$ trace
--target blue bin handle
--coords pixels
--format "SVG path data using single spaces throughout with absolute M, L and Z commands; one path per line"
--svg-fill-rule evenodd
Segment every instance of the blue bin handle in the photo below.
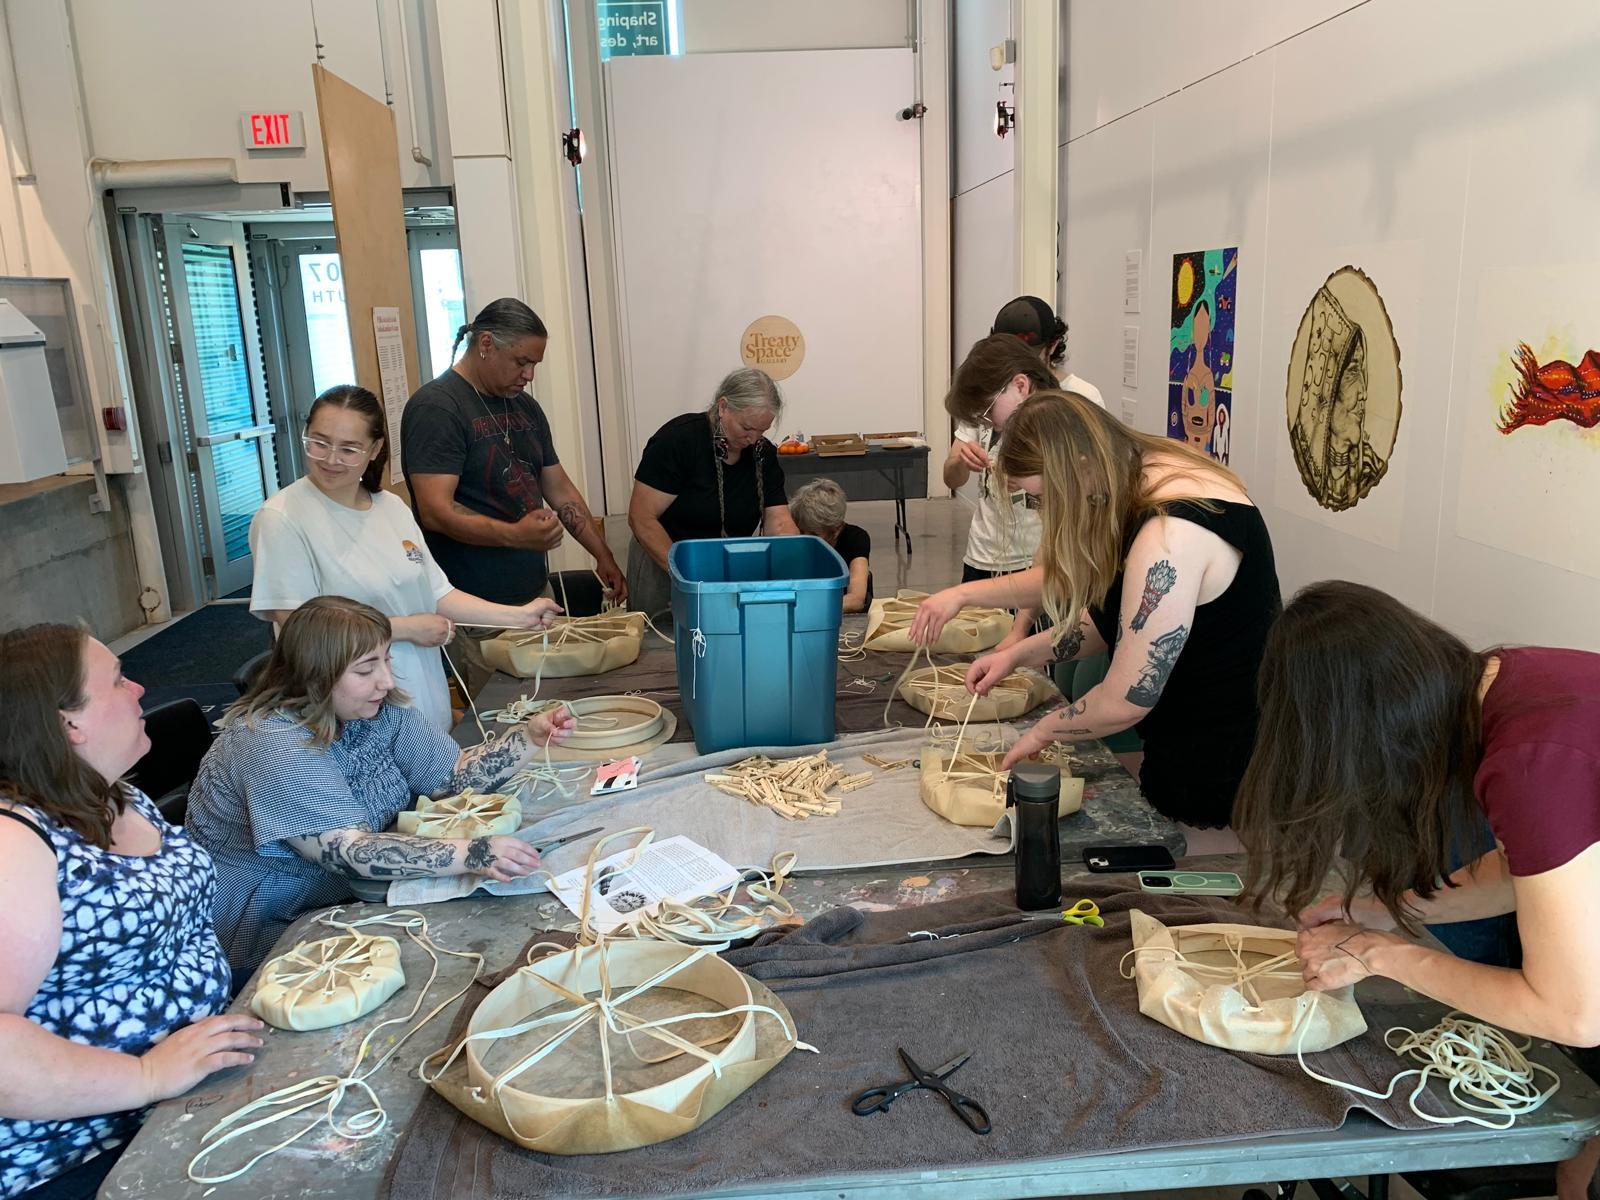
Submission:
M 797 592 L 793 589 L 764 591 L 742 592 L 738 594 L 738 603 L 742 606 L 753 604 L 778 603 L 793 604 L 797 599 Z

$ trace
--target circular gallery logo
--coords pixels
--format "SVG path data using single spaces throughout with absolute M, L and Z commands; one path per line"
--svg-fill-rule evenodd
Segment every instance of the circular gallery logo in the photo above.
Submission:
M 775 380 L 786 380 L 797 371 L 803 362 L 805 353 L 805 340 L 798 327 L 787 318 L 776 315 L 765 315 L 752 322 L 741 335 L 740 348 L 742 360 L 746 366 L 760 368 Z

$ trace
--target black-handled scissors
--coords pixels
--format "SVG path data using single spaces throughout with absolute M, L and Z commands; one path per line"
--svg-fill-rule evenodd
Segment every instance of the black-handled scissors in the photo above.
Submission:
M 971 1057 L 970 1052 L 964 1052 L 930 1073 L 919 1066 L 902 1047 L 896 1050 L 912 1076 L 911 1080 L 892 1086 L 871 1088 L 859 1094 L 852 1104 L 852 1113 L 863 1116 L 876 1112 L 886 1112 L 894 1101 L 908 1092 L 919 1089 L 932 1090 L 944 1097 L 964 1123 L 975 1133 L 986 1136 L 992 1129 L 989 1115 L 982 1105 L 948 1086 L 944 1081 L 963 1065 Z

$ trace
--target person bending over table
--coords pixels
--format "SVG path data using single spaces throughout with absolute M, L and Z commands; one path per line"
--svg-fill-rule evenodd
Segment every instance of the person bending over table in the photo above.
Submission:
M 382 489 L 389 456 L 382 405 L 367 388 L 343 384 L 325 391 L 312 403 L 303 436 L 308 474 L 267 500 L 253 518 L 249 535 L 254 567 L 250 609 L 256 616 L 280 625 L 297 606 L 318 595 L 339 594 L 368 603 L 389 617 L 394 636 L 390 660 L 396 686 L 407 692 L 418 712 L 446 733 L 454 724 L 441 647 L 452 640 L 455 622 L 530 629 L 546 628 L 552 615 L 561 611 L 554 601 L 541 598 L 519 606 L 494 604 L 453 586 L 433 558 L 425 538 L 404 500 Z
M 492 301 L 457 332 L 456 345 L 467 342 L 458 360 L 442 375 L 418 388 L 405 405 L 401 426 L 404 471 L 416 519 L 445 576 L 460 590 L 498 604 L 524 606 L 544 592 L 548 577 L 547 554 L 562 542 L 564 528 L 594 557 L 596 573 L 619 605 L 627 602 L 627 583 L 585 501 L 558 460 L 548 420 L 528 390 L 549 341 L 545 324 L 527 305 L 512 297 Z M 460 642 L 475 692 L 492 673 L 471 638 Z
M 1242 482 L 1229 469 L 1171 439 L 1132 430 L 1080 396 L 1046 391 L 1027 399 L 1010 418 L 996 469 L 1042 505 L 1040 564 L 1024 572 L 946 589 L 924 600 L 910 630 L 913 641 L 930 642 L 965 605 L 1044 606 L 1055 626 L 975 661 L 967 675 L 968 688 L 982 695 L 1021 665 L 1038 667 L 1112 649 L 1111 670 L 1088 694 L 1040 719 L 1006 754 L 1005 768 L 1057 741 L 1097 739 L 1137 724 L 1146 746 L 1139 778 L 1142 792 L 1155 808 L 1176 821 L 1203 829 L 1228 826 L 1238 784 L 1250 756 L 1257 721 L 1256 678 L 1268 630 L 1282 607 L 1271 539 Z
M 1001 488 L 992 468 L 1010 414 L 1035 390 L 1050 389 L 1075 393 L 1104 409 L 1101 393 L 1091 384 L 1068 372 L 1058 381 L 1056 371 L 1065 362 L 1065 326 L 1043 300 L 1025 295 L 1010 302 L 999 311 L 990 336 L 976 343 L 954 375 L 945 403 L 957 426 L 943 471 L 944 483 L 954 491 L 965 485 L 975 471 L 979 474 L 979 493 L 969 527 L 962 577 L 963 583 L 1026 569 L 1034 563 L 1040 539 L 1039 519 L 1020 489 Z M 1038 609 L 1022 608 L 1000 648 L 1008 648 L 1043 627 Z
M 1301 920 L 1298 951 L 1309 988 L 1340 988 L 1370 975 L 1387 976 L 1446 1005 L 1499 1027 L 1581 1048 L 1600 1045 L 1600 933 L 1592 916 L 1600 909 L 1600 655 L 1572 649 L 1524 647 L 1474 651 L 1453 634 L 1384 593 L 1352 582 L 1324 582 L 1304 589 L 1285 610 L 1267 641 L 1260 677 L 1261 724 L 1236 805 L 1236 828 L 1247 849 L 1254 896 L 1277 898 Z M 1412 940 L 1421 925 L 1465 921 L 1514 913 L 1523 955 L 1516 969 L 1472 963 Z M 1600 1153 L 1594 1142 L 1561 1169 L 1562 1197 L 1583 1197 Z M 1462 834 L 1488 823 L 1497 848 L 1452 872 Z M 1338 894 L 1318 898 L 1331 871 L 1342 867 L 1347 886 Z M 1599 1076 L 1600 1053 L 1574 1055 L 1591 1076 Z
M 680 415 L 669 420 L 649 439 L 637 469 L 627 517 L 633 535 L 627 568 L 634 609 L 654 616 L 671 607 L 668 555 L 672 543 L 681 540 L 754 536 L 758 531 L 772 537 L 798 534 L 788 508 L 783 471 L 774 445 L 763 436 L 782 413 L 782 398 L 775 381 L 758 368 L 743 368 L 729 373 L 718 386 L 715 400 L 707 410 Z
M 392 633 L 388 619 L 374 608 L 343 597 L 325 596 L 309 600 L 288 616 L 259 680 L 228 712 L 191 788 L 187 820 L 192 834 L 215 858 L 219 877 L 213 920 L 237 979 L 247 979 L 296 917 L 311 909 L 357 898 L 352 880 L 371 881 L 380 888 L 395 879 L 477 874 L 501 881 L 526 875 L 539 865 L 539 856 L 527 843 L 511 836 L 437 840 L 394 833 L 390 826 L 415 797 L 455 794 L 469 788 L 486 793 L 535 760 L 549 741 L 562 741 L 574 724 L 567 710 L 536 716 L 480 746 L 464 750 L 407 704 L 389 666 Z
M 845 492 L 835 480 L 816 479 L 800 487 L 790 499 L 790 512 L 800 534 L 819 537 L 833 547 L 845 562 L 849 575 L 847 587 L 843 597 L 842 612 L 858 613 L 866 610 L 874 597 L 870 567 L 870 535 L 861 527 L 845 522 L 847 506 Z
M 147 795 L 121 780 L 150 748 L 139 707 L 143 689 L 123 675 L 116 655 L 76 625 L 43 624 L 0 635 L 0 896 L 0 1128 L 0 1196 L 92 1197 L 154 1102 L 182 1094 L 216 1070 L 250 1063 L 261 1023 L 248 1015 L 225 1015 L 230 993 L 230 969 L 210 923 L 216 875 L 210 857 L 180 828 L 167 824 Z

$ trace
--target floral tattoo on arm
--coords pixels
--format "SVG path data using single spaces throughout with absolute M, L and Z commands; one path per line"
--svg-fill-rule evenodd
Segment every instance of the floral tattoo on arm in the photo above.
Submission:
M 464 751 L 445 786 L 447 793 L 458 793 L 469 788 L 479 792 L 492 788 L 514 773 L 523 763 L 529 749 L 529 740 L 524 729 L 518 726 L 477 747 Z

